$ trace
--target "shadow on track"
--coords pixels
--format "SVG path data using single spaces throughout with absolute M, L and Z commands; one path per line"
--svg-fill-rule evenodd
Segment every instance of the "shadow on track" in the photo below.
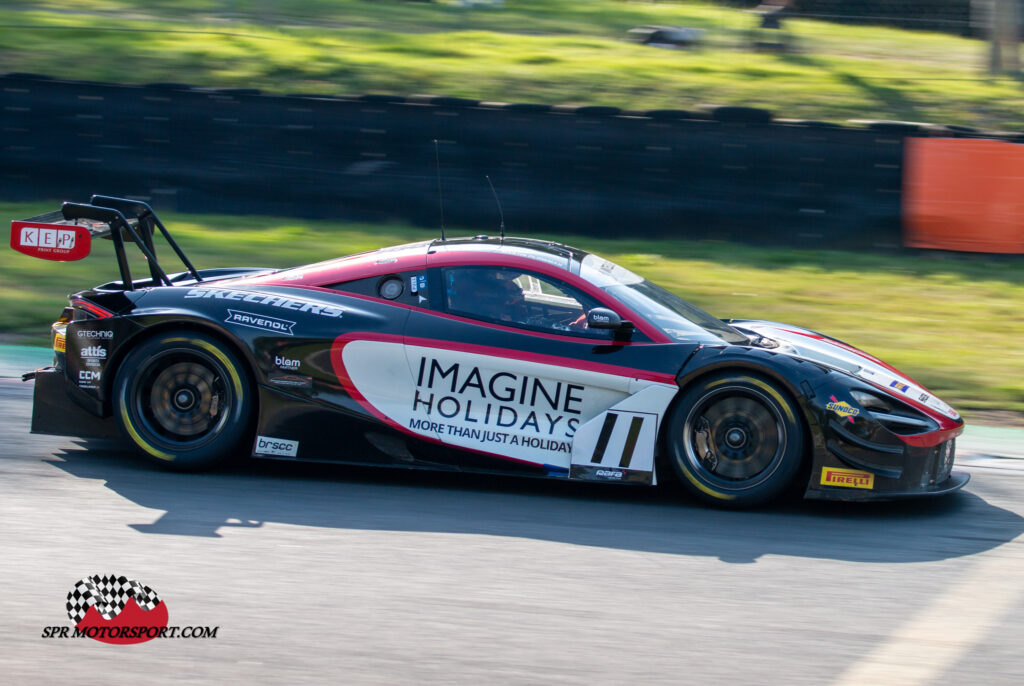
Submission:
M 997 547 L 1024 532 L 1024 518 L 964 491 L 943 499 L 867 504 L 805 502 L 756 511 L 737 512 L 711 509 L 695 504 L 676 488 L 649 489 L 478 475 L 255 461 L 229 471 L 206 474 L 180 474 L 158 470 L 114 443 L 76 441 L 79 447 L 60 450 L 49 463 L 80 479 L 103 479 L 110 490 L 145 508 L 165 511 L 153 522 L 124 524 L 143 534 L 219 537 L 222 527 L 260 528 L 265 522 L 326 528 L 448 533 L 514 537 L 599 547 L 692 556 L 712 556 L 728 562 L 753 563 L 765 554 L 876 563 L 924 562 L 974 554 Z

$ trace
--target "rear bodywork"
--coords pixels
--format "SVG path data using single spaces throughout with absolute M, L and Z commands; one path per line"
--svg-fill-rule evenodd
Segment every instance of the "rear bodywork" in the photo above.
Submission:
M 712 336 L 675 340 L 579 276 L 584 252 L 540 240 L 476 238 L 405 245 L 287 270 L 249 269 L 195 270 L 182 255 L 187 271 L 168 275 L 157 265 L 143 281 L 129 277 L 74 294 L 53 329 L 54 366 L 37 371 L 32 431 L 78 436 L 116 436 L 111 386 L 126 355 L 149 335 L 168 329 L 205 332 L 238 353 L 259 392 L 256 429 L 250 452 L 254 457 L 338 462 L 449 470 L 484 471 L 618 483 L 655 484 L 659 479 L 659 455 L 666 440 L 664 419 L 682 390 L 699 378 L 725 370 L 744 370 L 781 388 L 801 414 L 808 440 L 806 497 L 857 500 L 940 494 L 962 488 L 968 477 L 951 471 L 955 439 L 964 425 L 958 414 L 909 378 L 856 349 L 812 331 L 768 322 L 738 321 L 732 325 L 749 336 L 748 344 L 730 344 Z M 467 319 L 448 311 L 442 298 L 444 269 L 466 264 L 515 266 L 568 284 L 636 323 L 629 339 L 540 332 Z M 152 249 L 153 222 L 146 237 L 145 211 L 133 206 L 120 208 L 139 243 Z M 856 392 L 878 398 L 871 408 L 855 400 Z M 392 282 L 387 298 L 380 295 L 386 281 Z

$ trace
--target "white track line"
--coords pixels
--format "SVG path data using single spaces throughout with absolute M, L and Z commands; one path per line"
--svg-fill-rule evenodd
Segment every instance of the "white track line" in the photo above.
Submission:
M 833 682 L 834 686 L 870 685 L 909 686 L 934 682 L 998 625 L 1004 615 L 1012 611 L 1024 585 L 1019 580 L 1021 565 L 1011 541 L 1009 549 L 1005 545 L 971 566 L 960 582 L 951 584 L 948 590 L 931 605 L 910 618 L 885 641 L 848 669 Z

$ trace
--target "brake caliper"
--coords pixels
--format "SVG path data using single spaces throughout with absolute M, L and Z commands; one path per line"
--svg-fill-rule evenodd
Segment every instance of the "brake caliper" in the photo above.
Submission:
M 710 471 L 714 472 L 718 464 L 719 460 L 713 449 L 713 443 L 711 439 L 711 428 L 709 422 L 705 417 L 701 417 L 695 429 L 695 444 L 699 459 L 703 466 Z

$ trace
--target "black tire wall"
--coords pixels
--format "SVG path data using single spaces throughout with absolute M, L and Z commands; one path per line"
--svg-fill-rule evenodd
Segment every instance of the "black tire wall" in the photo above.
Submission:
M 501 198 L 509 232 L 571 233 L 610 237 L 710 238 L 809 247 L 893 247 L 899 245 L 902 141 L 908 135 L 929 135 L 919 127 L 842 127 L 814 122 L 782 122 L 749 107 L 708 108 L 698 113 L 675 110 L 631 112 L 609 107 L 580 108 L 491 103 L 453 98 L 374 96 L 316 98 L 262 95 L 254 91 L 200 90 L 177 84 L 134 86 L 61 81 L 29 75 L 0 76 L 0 125 L 5 133 L 0 152 L 0 200 L 83 200 L 93 193 L 146 197 L 158 211 L 245 213 L 371 221 L 410 221 L 436 231 L 439 217 L 433 140 L 438 138 L 448 226 L 496 232 L 499 218 L 484 175 L 490 175 Z

